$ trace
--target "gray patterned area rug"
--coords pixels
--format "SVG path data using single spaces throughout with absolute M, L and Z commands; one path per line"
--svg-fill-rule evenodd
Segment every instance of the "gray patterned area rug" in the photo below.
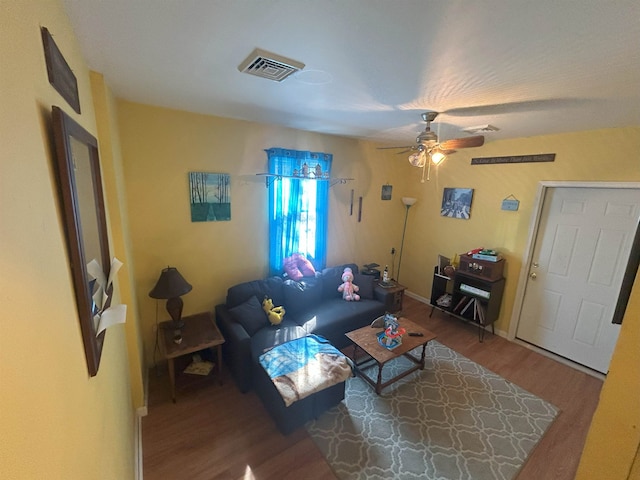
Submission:
M 360 377 L 347 379 L 345 399 L 341 404 L 306 425 L 307 430 L 328 461 L 337 477 L 343 480 L 366 479 L 393 479 L 483 480 L 514 479 L 529 454 L 558 414 L 557 408 L 437 342 L 433 341 L 427 345 L 426 367 L 387 387 L 379 397 Z M 402 357 L 385 364 L 383 371 L 383 379 L 392 377 L 411 364 Z M 413 352 L 419 358 L 420 348 Z

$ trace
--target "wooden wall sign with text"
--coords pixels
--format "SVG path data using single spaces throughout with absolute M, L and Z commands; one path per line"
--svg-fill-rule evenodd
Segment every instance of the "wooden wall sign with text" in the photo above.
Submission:
M 524 163 L 547 162 L 553 162 L 555 159 L 555 154 L 539 154 L 535 155 L 510 156 L 496 157 L 472 158 L 471 165 L 499 164 L 506 163 Z
M 81 113 L 80 106 L 77 82 L 76 78 L 61 52 L 46 27 L 41 27 L 42 38 L 43 42 L 47 71 L 50 84 L 54 87 L 77 113 Z

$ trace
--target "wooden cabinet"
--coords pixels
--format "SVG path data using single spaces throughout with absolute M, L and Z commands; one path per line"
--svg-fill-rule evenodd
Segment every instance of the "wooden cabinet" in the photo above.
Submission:
M 504 290 L 505 278 L 490 281 L 460 272 L 456 272 L 452 279 L 437 273 L 439 268 L 435 267 L 430 302 L 432 306 L 431 315 L 435 308 L 461 319 L 477 324 L 479 329 L 479 340 L 483 341 L 486 326 L 490 324 L 494 333 L 494 323 L 499 315 Z
M 377 284 L 375 287 L 376 291 L 384 298 L 385 307 L 387 312 L 392 313 L 397 313 L 401 311 L 403 307 L 404 292 L 407 288 L 405 286 L 398 284 L 387 287 Z

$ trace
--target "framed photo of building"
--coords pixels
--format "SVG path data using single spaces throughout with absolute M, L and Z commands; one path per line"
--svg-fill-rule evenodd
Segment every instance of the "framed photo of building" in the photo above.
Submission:
M 470 217 L 471 206 L 473 195 L 473 189 L 465 188 L 444 188 L 441 210 L 441 216 L 468 220 Z

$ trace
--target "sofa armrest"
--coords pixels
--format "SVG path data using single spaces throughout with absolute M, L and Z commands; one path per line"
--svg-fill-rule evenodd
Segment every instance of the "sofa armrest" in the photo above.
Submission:
M 225 339 L 225 343 L 222 346 L 223 356 L 226 364 L 240 391 L 244 393 L 251 390 L 252 384 L 251 361 L 251 352 L 250 337 L 242 325 L 233 320 L 225 304 L 215 306 L 216 321 L 219 328 Z
M 389 290 L 382 287 L 376 283 L 374 286 L 374 296 L 376 300 L 385 304 L 386 305 L 392 303 L 393 295 Z

